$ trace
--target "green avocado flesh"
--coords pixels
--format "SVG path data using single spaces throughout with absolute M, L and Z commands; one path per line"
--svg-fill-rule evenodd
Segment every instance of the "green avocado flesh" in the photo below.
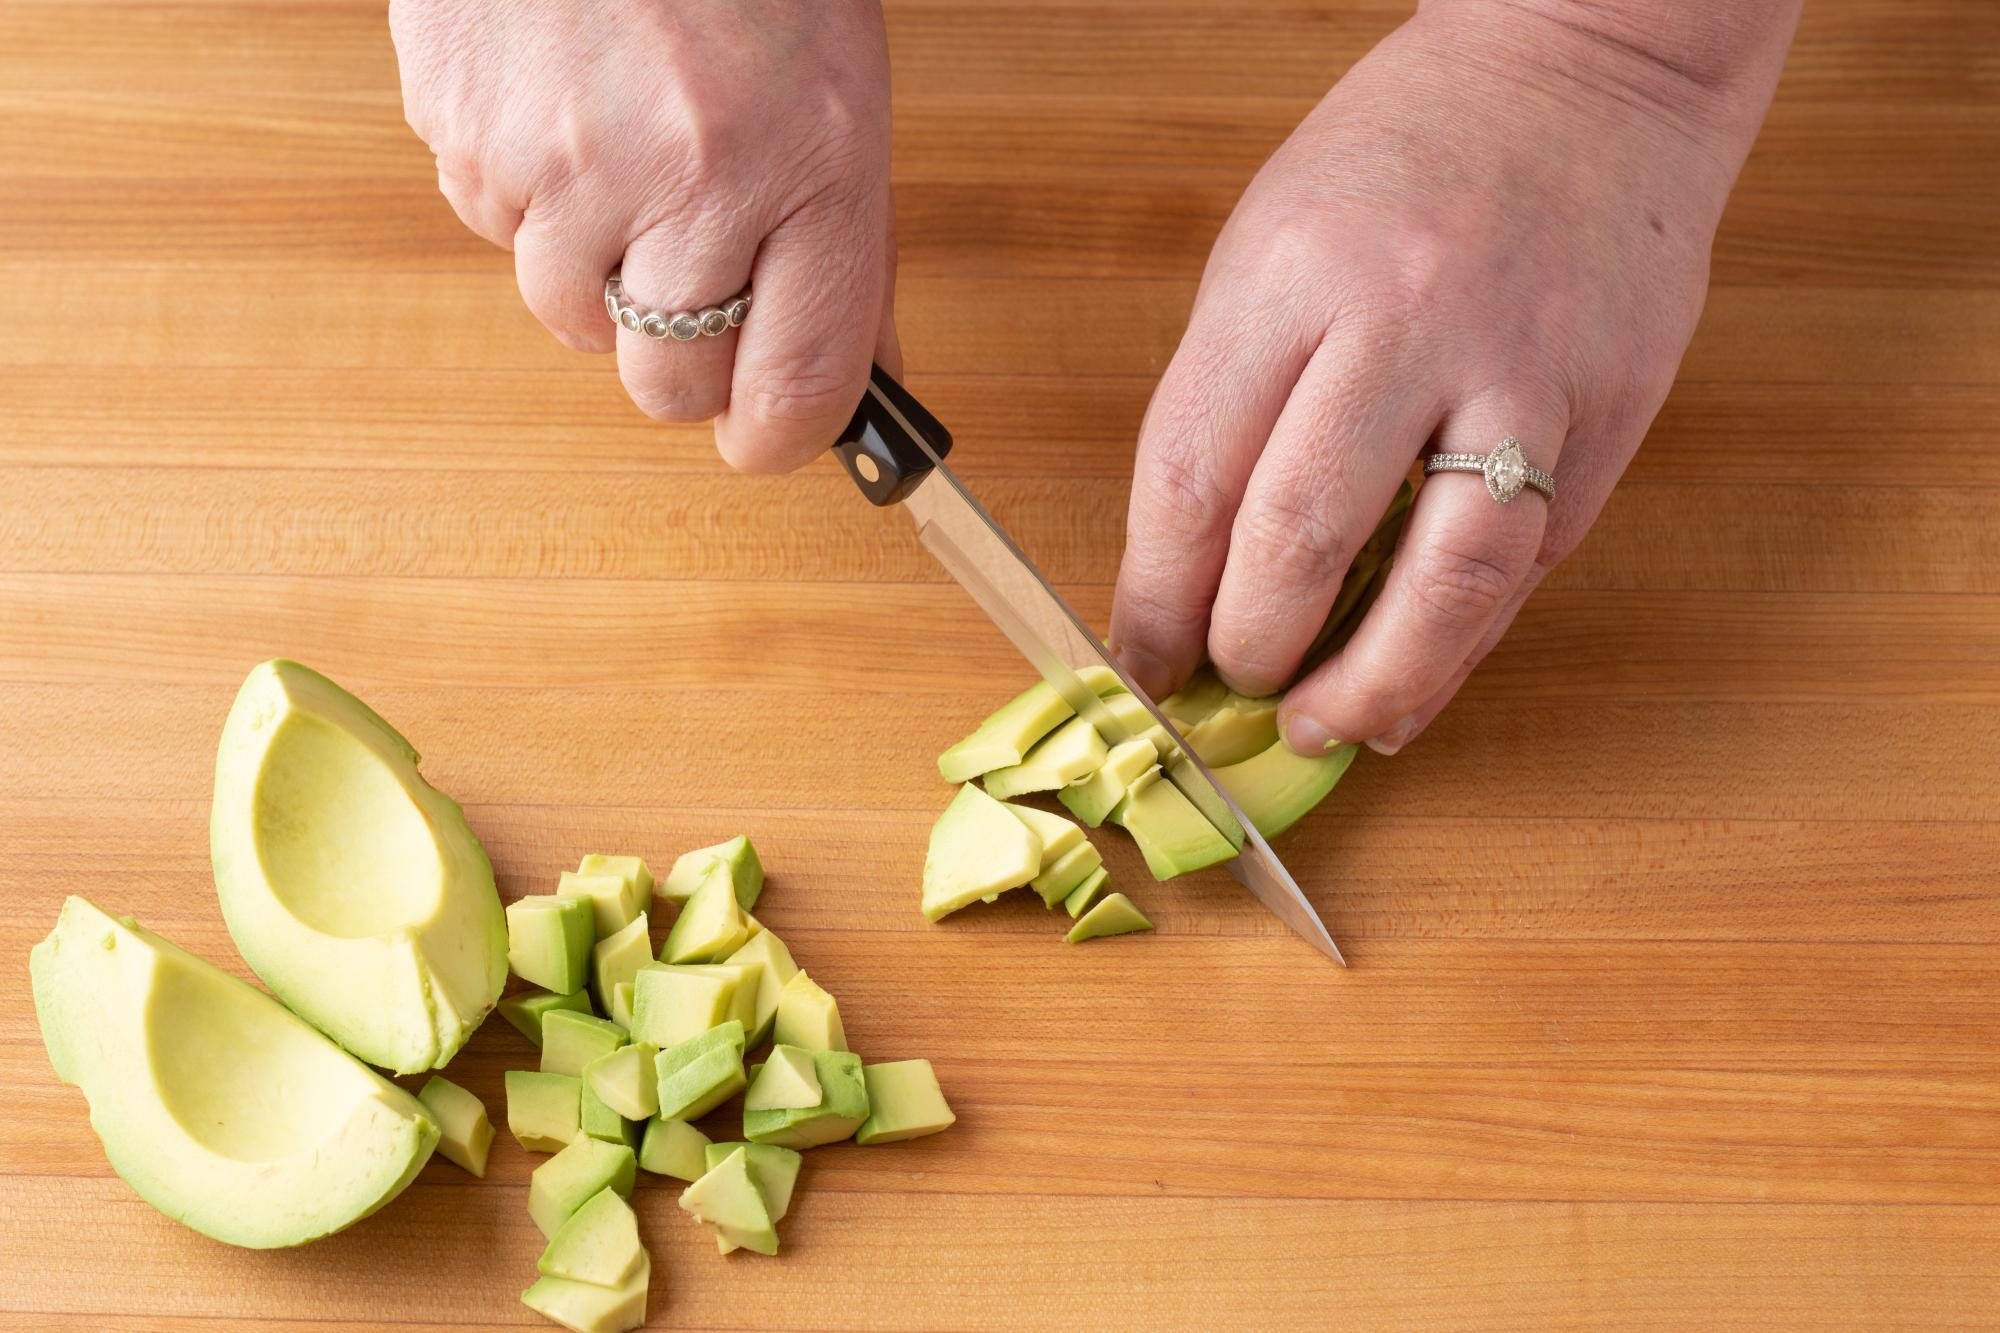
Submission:
M 530 1216 L 546 1238 L 553 1239 L 564 1223 L 596 1193 L 608 1188 L 628 1197 L 635 1184 L 636 1156 L 630 1147 L 581 1135 L 532 1171 L 528 1204 Z
M 658 1113 L 656 1067 L 657 1048 L 645 1042 L 636 1042 L 601 1055 L 585 1066 L 582 1076 L 586 1087 L 602 1102 L 622 1117 L 642 1122 Z
M 1082 827 L 1064 817 L 1029 806 L 1009 803 L 1004 807 L 1035 833 L 1041 843 L 1041 865 L 1045 866 L 1086 841 Z
M 587 978 L 596 931 L 592 905 L 589 899 L 551 895 L 525 897 L 505 907 L 508 942 L 507 965 L 526 982 L 563 995 L 581 990 Z
M 736 898 L 733 883 L 726 869 L 717 864 L 711 866 L 706 876 L 687 899 L 666 938 L 659 955 L 659 961 L 668 964 L 710 963 L 722 960 L 751 938 L 751 924 Z
M 742 1023 L 746 1033 L 746 1044 L 751 1044 L 751 1034 L 757 1030 L 758 1001 L 761 990 L 762 964 L 754 961 L 738 963 L 699 964 L 684 965 L 691 971 L 718 977 L 727 982 L 730 995 L 730 1009 L 724 1018 L 732 1018 Z
M 541 1255 L 537 1267 L 542 1275 L 607 1287 L 619 1286 L 631 1280 L 647 1257 L 639 1236 L 636 1216 L 628 1202 L 613 1188 L 604 1188 L 595 1193 L 562 1224 Z
M 1073 715 L 1073 711 L 1051 685 L 1038 681 L 985 719 L 972 733 L 939 756 L 939 772 L 946 782 L 963 783 L 997 769 L 1020 764 L 1036 743 Z M 1078 673 L 1083 682 L 1102 697 L 1124 690 L 1114 673 L 1100 666 L 1087 668 Z
M 618 984 L 632 982 L 640 968 L 653 961 L 648 918 L 642 914 L 621 929 L 597 941 L 592 950 L 591 985 L 598 1007 L 616 1021 L 614 989 Z
M 1101 866 L 1064 898 L 1065 909 L 1071 918 L 1077 918 L 1092 902 L 1108 880 L 1108 872 Z
M 991 894 L 1026 884 L 1040 871 L 1042 843 L 1037 835 L 1002 803 L 969 782 L 962 787 L 932 829 L 924 867 L 922 911 L 933 922 Z
M 1160 709 L 1185 735 L 1188 730 L 1217 709 L 1229 692 L 1227 688 L 1208 666 L 1199 669 L 1180 690 L 1158 701 Z
M 1231 795 L 1263 836 L 1270 839 L 1286 831 L 1328 795 L 1354 759 L 1358 747 L 1346 744 L 1323 756 L 1296 755 L 1282 740 L 1276 740 L 1252 758 L 1213 771 L 1217 781 Z
M 1261 753 L 1278 739 L 1277 712 L 1279 697 L 1253 698 L 1230 692 L 1219 707 L 1186 732 L 1187 743 L 1199 759 L 1212 769 L 1235 764 Z
M 711 1170 L 736 1151 L 744 1151 L 750 1176 L 764 1201 L 772 1223 L 780 1221 L 787 1215 L 803 1160 L 799 1152 L 776 1145 L 741 1142 L 715 1142 L 704 1147 L 705 1170 Z
M 814 1051 L 815 1072 L 822 1090 L 822 1101 L 815 1107 L 744 1112 L 744 1138 L 752 1142 L 773 1144 L 800 1150 L 850 1137 L 868 1117 L 869 1103 L 859 1055 L 844 1051 Z
M 1052 908 L 1055 903 L 1065 898 L 1102 866 L 1102 856 L 1095 846 L 1085 841 L 1045 866 L 1029 885 L 1041 898 L 1045 908 Z
M 704 1174 L 711 1164 L 704 1161 L 704 1150 L 712 1145 L 707 1136 L 684 1121 L 655 1118 L 647 1122 L 638 1158 L 638 1167 L 651 1173 L 665 1175 L 691 1182 Z
M 555 994 L 544 991 L 530 990 L 503 997 L 496 1006 L 497 1011 L 537 1047 L 542 1045 L 542 1024 L 548 1013 L 558 1010 L 567 1010 L 588 1014 L 592 1012 L 590 1000 L 582 991 L 569 994 Z
M 506 979 L 507 928 L 488 859 L 457 805 L 420 778 L 417 752 L 367 705 L 314 671 L 282 659 L 251 670 L 227 718 L 217 756 L 211 818 L 212 866 L 224 919 L 243 959 L 283 1003 L 357 1056 L 400 1074 L 444 1066 L 494 1005 Z
M 257 1249 L 297 1245 L 344 1228 L 392 1200 L 414 1177 L 439 1141 L 438 1120 L 421 1102 L 369 1070 L 277 1001 L 132 922 L 113 918 L 81 898 L 70 897 L 53 932 L 32 950 L 30 964 L 36 1015 L 56 1075 L 81 1089 L 111 1166 L 139 1195 L 168 1216 L 223 1242 Z
M 614 1288 L 554 1277 L 540 1277 L 520 1298 L 530 1309 L 576 1333 L 624 1333 L 645 1324 L 651 1261 L 643 1255 L 634 1276 Z
M 1150 874 L 1162 881 L 1234 858 L 1238 852 L 1171 781 L 1157 779 L 1143 780 L 1130 793 L 1118 818 L 1142 851 Z
M 609 1143 L 620 1144 L 636 1150 L 641 1143 L 643 1122 L 626 1118 L 601 1099 L 587 1080 L 580 1080 L 580 1131 L 588 1137 Z
M 1100 827 L 1135 780 L 1158 763 L 1158 750 L 1150 739 L 1142 737 L 1113 746 L 1096 772 L 1067 786 L 1057 793 L 1058 800 L 1082 823 L 1091 828 Z
M 1066 942 L 1075 943 L 1097 938 L 1154 929 L 1152 922 L 1122 893 L 1111 893 L 1103 898 L 1079 919 L 1065 937 Z
M 579 901 L 587 907 L 592 926 L 592 939 L 615 933 L 646 912 L 649 895 L 642 896 L 638 890 L 636 877 L 618 873 L 587 873 L 564 871 L 560 878 L 556 895 L 560 899 Z
M 625 1029 L 608 1020 L 566 1010 L 559 1010 L 548 1015 L 544 1020 L 540 1072 L 580 1076 L 591 1061 L 624 1045 L 630 1039 Z
M 939 1132 L 955 1123 L 955 1117 L 944 1098 L 930 1062 L 924 1058 L 864 1066 L 863 1074 L 870 1110 L 868 1119 L 857 1130 L 854 1141 L 864 1145 L 897 1142 Z
M 1160 755 L 1178 754 L 1178 749 L 1171 735 L 1159 723 L 1136 696 L 1125 693 L 1105 698 L 1105 708 L 1116 729 L 1112 734 L 1121 738 L 1121 742 L 1134 739 L 1144 739 L 1152 743 Z
M 737 1149 L 681 1192 L 680 1207 L 719 1238 L 733 1246 L 768 1255 L 778 1253 L 778 1240 L 768 1206 L 750 1173 L 746 1150 Z
M 741 966 L 755 964 L 761 968 L 752 1010 L 754 1021 L 746 1026 L 746 1041 L 751 1048 L 760 1045 L 771 1032 L 783 988 L 799 970 L 786 945 L 772 932 L 765 930 L 757 933 L 726 960 L 728 964 Z
M 1073 717 L 1036 745 L 1021 763 L 987 773 L 981 780 L 987 794 L 999 800 L 1027 793 L 1056 790 L 1095 771 L 1107 757 L 1108 749 L 1103 738 L 1087 719 Z
M 843 1023 L 834 997 L 814 982 L 808 974 L 800 970 L 789 980 L 781 991 L 773 1028 L 774 1042 L 814 1051 L 844 1051 L 847 1047 Z
M 504 1084 L 509 1130 L 525 1151 L 557 1153 L 581 1132 L 581 1078 L 568 1075 L 514 1070 L 505 1072 Z
M 737 992 L 741 974 L 733 971 L 714 971 L 698 966 L 675 966 L 649 962 L 634 977 L 633 1021 L 630 1030 L 631 1039 L 648 1042 L 662 1049 L 677 1046 L 732 1019 L 737 1011 Z
M 756 1077 L 749 1082 L 743 1104 L 746 1111 L 818 1107 L 822 1097 L 811 1050 L 777 1043 Z
M 655 1062 L 660 1118 L 690 1121 L 706 1113 L 746 1086 L 742 1062 L 745 1036 L 741 1023 L 731 1020 L 680 1044 L 660 1051 Z
M 729 878 L 739 906 L 748 913 L 754 906 L 763 888 L 764 872 L 758 853 L 746 836 L 739 835 L 725 842 L 686 853 L 679 857 L 660 887 L 661 896 L 674 902 L 685 902 L 718 864 Z
M 418 1099 L 430 1112 L 440 1130 L 439 1154 L 477 1177 L 483 1177 L 494 1131 L 484 1105 L 474 1094 L 439 1075 L 433 1075 L 418 1093 Z

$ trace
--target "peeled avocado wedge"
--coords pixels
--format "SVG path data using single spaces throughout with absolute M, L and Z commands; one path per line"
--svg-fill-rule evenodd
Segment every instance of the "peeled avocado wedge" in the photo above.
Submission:
M 633 1277 L 613 1288 L 556 1277 L 541 1277 L 521 1295 L 523 1304 L 574 1333 L 624 1333 L 645 1324 L 651 1261 L 644 1254 Z
M 1225 788 L 1264 837 L 1273 838 L 1283 833 L 1324 799 L 1352 763 L 1358 748 L 1350 743 L 1322 756 L 1301 756 L 1280 740 L 1274 741 L 1254 757 L 1213 771 L 1217 782 Z
M 1157 767 L 1136 782 L 1113 817 L 1131 834 L 1138 845 L 1154 878 L 1162 881 L 1232 859 L 1238 852 L 1174 784 L 1159 777 Z
M 211 819 L 211 856 L 221 907 L 232 938 L 254 972 L 287 1006 L 360 1058 L 401 1074 L 444 1066 L 494 1006 L 506 977 L 507 930 L 490 863 L 457 805 L 419 776 L 417 752 L 381 717 L 329 679 L 294 662 L 277 660 L 251 670 L 226 720 L 217 757 Z
M 772 1256 L 778 1253 L 779 1242 L 767 1204 L 750 1173 L 746 1150 L 738 1147 L 681 1193 L 679 1206 L 720 1239 L 733 1246 Z
M 1037 744 L 1021 763 L 989 772 L 981 779 L 987 794 L 999 800 L 1034 792 L 1057 790 L 1095 771 L 1103 762 L 1109 752 L 1104 739 L 1087 719 L 1074 716 Z
M 739 905 L 745 913 L 753 909 L 763 887 L 764 873 L 761 860 L 747 836 L 739 835 L 722 843 L 686 853 L 679 857 L 660 887 L 660 896 L 674 902 L 685 902 L 708 875 L 713 867 L 719 864 L 730 879 Z
M 1074 714 L 1068 703 L 1047 682 L 1037 682 L 987 717 L 972 733 L 939 756 L 939 772 L 946 782 L 963 783 L 994 770 L 1022 763 L 1035 744 Z M 1102 698 L 1125 689 L 1114 673 L 1100 666 L 1088 667 L 1078 673 L 1083 682 Z
M 34 1002 L 45 1045 L 58 1077 L 82 1089 L 110 1164 L 146 1201 L 174 1219 L 225 1243 L 252 1248 L 290 1247 L 336 1232 L 373 1212 L 407 1187 L 439 1141 L 439 1123 L 421 1102 L 368 1069 L 272 998 L 125 918 L 115 919 L 81 898 L 70 897 L 53 932 L 30 955 Z
M 1153 930 L 1153 923 L 1122 893 L 1111 893 L 1103 898 L 1080 918 L 1065 937 L 1066 942 L 1073 943 L 1122 934 Z
M 1069 785 L 1057 793 L 1058 799 L 1077 819 L 1090 828 L 1100 827 L 1113 809 L 1118 805 L 1133 782 L 1159 762 L 1159 750 L 1149 738 L 1140 737 L 1111 748 L 1104 762 L 1096 772 Z
M 637 1273 L 648 1258 L 639 1237 L 636 1215 L 625 1199 L 614 1188 L 605 1187 L 593 1195 L 564 1222 L 547 1245 L 537 1264 L 541 1275 L 608 1287 L 622 1286 Z
M 1042 851 L 1041 838 L 1005 805 L 967 781 L 933 827 L 924 866 L 922 913 L 935 922 L 983 897 L 1028 883 L 1040 870 Z

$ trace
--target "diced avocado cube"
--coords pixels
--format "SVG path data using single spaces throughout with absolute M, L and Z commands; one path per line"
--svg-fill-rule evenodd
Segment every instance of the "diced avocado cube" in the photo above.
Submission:
M 955 1116 L 944 1099 L 931 1063 L 925 1058 L 863 1066 L 863 1075 L 871 1112 L 854 1136 L 856 1143 L 865 1145 L 896 1142 L 939 1132 L 955 1123 Z
M 592 853 L 582 857 L 577 872 L 584 875 L 606 874 L 619 876 L 629 883 L 643 913 L 648 907 L 655 888 L 655 879 L 645 861 L 636 855 L 609 855 Z
M 644 1255 L 637 1271 L 626 1282 L 612 1288 L 555 1277 L 541 1277 L 523 1293 L 521 1300 L 530 1308 L 574 1333 L 624 1333 L 645 1324 L 651 1260 Z
M 739 835 L 722 843 L 688 852 L 679 857 L 661 887 L 661 896 L 677 902 L 686 902 L 715 864 L 721 863 L 729 875 L 738 904 L 746 912 L 753 908 L 761 893 L 764 877 L 762 862 L 747 836 Z
M 801 1047 L 779 1044 L 774 1046 L 758 1075 L 749 1082 L 744 1101 L 745 1111 L 817 1107 L 823 1099 L 811 1051 Z
M 1261 834 L 1269 839 L 1284 832 L 1328 795 L 1355 758 L 1357 747 L 1349 743 L 1321 756 L 1298 756 L 1280 738 L 1250 759 L 1214 770 L 1215 779 L 1237 802 Z
M 653 961 L 648 919 L 643 913 L 619 930 L 598 940 L 594 946 L 592 957 L 592 990 L 599 1010 L 615 1017 L 614 987 L 620 982 L 630 982 L 641 967 Z
M 1070 706 L 1047 682 L 1037 682 L 987 717 L 972 733 L 945 751 L 938 759 L 939 772 L 946 782 L 963 783 L 999 768 L 1020 764 L 1035 744 L 1074 714 Z M 1098 665 L 1078 672 L 1085 684 L 1103 697 L 1125 689 L 1113 672 Z
M 477 1177 L 483 1177 L 494 1131 L 484 1105 L 476 1095 L 439 1075 L 433 1075 L 418 1094 L 418 1099 L 428 1107 L 437 1123 L 440 1135 L 436 1150 L 444 1157 Z
M 580 1076 L 591 1061 L 626 1044 L 629 1039 L 626 1029 L 608 1020 L 566 1010 L 558 1010 L 546 1016 L 543 1023 L 543 1043 L 540 1065 L 541 1072 L 576 1076 Z
M 632 1120 L 646 1120 L 658 1112 L 655 1060 L 658 1048 L 647 1042 L 636 1042 L 598 1056 L 585 1067 L 582 1076 L 587 1090 L 619 1115 Z
M 605 1188 L 593 1195 L 564 1222 L 541 1254 L 537 1267 L 542 1275 L 614 1288 L 630 1280 L 647 1258 L 640 1240 L 636 1216 L 628 1202 L 615 1189 Z
M 1071 718 L 1035 746 L 1021 763 L 987 773 L 982 780 L 987 794 L 1002 799 L 1030 792 L 1057 790 L 1097 769 L 1109 755 L 1106 741 L 1085 718 Z
M 846 1050 L 847 1044 L 837 1003 L 831 995 L 815 983 L 806 972 L 800 971 L 793 976 L 781 990 L 773 1028 L 774 1042 L 812 1050 Z
M 1099 827 L 1135 780 L 1158 763 L 1158 751 L 1151 740 L 1142 737 L 1118 744 L 1110 749 L 1104 762 L 1095 773 L 1067 786 L 1057 793 L 1058 800 L 1089 828 Z
M 722 977 L 733 982 L 731 1009 L 728 1016 L 743 1023 L 746 1030 L 746 1042 L 757 1027 L 757 1007 L 762 978 L 762 964 L 755 962 L 696 964 L 683 965 L 690 969 Z
M 778 936 L 768 931 L 759 931 L 725 961 L 731 965 L 757 964 L 761 966 L 753 1011 L 754 1022 L 746 1025 L 747 1044 L 753 1048 L 761 1044 L 771 1033 L 782 988 L 799 970 L 787 947 Z
M 628 1119 L 609 1106 L 596 1094 L 588 1081 L 584 1080 L 581 1087 L 580 1121 L 581 1130 L 584 1135 L 607 1142 L 621 1144 L 636 1149 L 640 1142 L 642 1122 Z
M 559 898 L 584 900 L 591 906 L 594 933 L 598 937 L 610 936 L 644 914 L 651 894 L 642 896 L 634 880 L 618 873 L 587 873 L 564 871 L 560 877 L 557 892 Z
M 1137 843 L 1155 880 L 1165 880 L 1234 858 L 1238 852 L 1172 782 L 1156 779 L 1142 786 L 1135 783 L 1118 817 Z
M 1212 769 L 1238 764 L 1262 753 L 1278 740 L 1277 712 L 1280 696 L 1253 698 L 1230 691 L 1221 705 L 1186 733 L 1188 745 L 1200 759 Z
M 673 1047 L 660 1050 L 655 1062 L 660 1118 L 690 1120 L 708 1112 L 746 1085 L 742 1062 L 745 1035 L 741 1023 L 731 1020 Z
M 750 924 L 735 897 L 733 883 L 726 868 L 717 863 L 685 902 L 660 951 L 659 961 L 668 964 L 697 964 L 720 961 L 741 946 L 750 937 Z
M 800 1150 L 850 1137 L 868 1117 L 869 1104 L 859 1056 L 847 1051 L 815 1051 L 813 1060 L 824 1098 L 818 1107 L 744 1112 L 744 1137 L 751 1142 L 774 1144 Z
M 656 1117 L 647 1122 L 638 1158 L 638 1167 L 651 1173 L 670 1176 L 691 1182 L 704 1174 L 711 1164 L 704 1159 L 704 1151 L 712 1144 L 707 1136 L 685 1121 L 660 1119 Z
M 553 1238 L 564 1222 L 597 1192 L 608 1187 L 622 1196 L 629 1196 L 635 1183 L 636 1159 L 632 1148 L 580 1134 L 560 1151 L 532 1171 L 528 1206 L 531 1217 L 546 1238 Z
M 553 896 L 525 897 L 505 907 L 509 942 L 508 965 L 526 981 L 561 995 L 584 988 L 591 948 L 596 938 L 594 920 L 589 902 Z
M 1067 852 L 1086 841 L 1083 829 L 1069 819 L 1034 807 L 1011 803 L 1003 803 L 1006 809 L 1032 830 L 1041 841 L 1041 864 L 1046 867 Z
M 680 1197 L 680 1206 L 715 1235 L 737 1247 L 769 1255 L 778 1253 L 778 1239 L 767 1205 L 750 1173 L 746 1151 L 738 1148 L 684 1190 Z
M 776 1145 L 739 1142 L 713 1142 L 704 1148 L 705 1169 L 712 1169 L 733 1152 L 740 1150 L 745 1152 L 750 1175 L 765 1203 L 772 1222 L 776 1223 L 786 1217 L 803 1160 L 800 1152 Z
M 629 981 L 620 981 L 612 985 L 608 1015 L 613 1021 L 630 1030 L 633 1026 L 635 985 Z
M 1066 942 L 1072 943 L 1121 934 L 1153 930 L 1153 924 L 1124 894 L 1114 892 L 1104 897 L 1078 920 L 1065 937 Z
M 502 1016 L 538 1047 L 542 1044 L 542 1022 L 547 1013 L 557 1010 L 568 1010 L 589 1014 L 593 1012 L 589 996 L 581 990 L 568 994 L 554 994 L 540 989 L 520 992 L 500 999 L 496 1007 Z
M 1189 729 L 1207 717 L 1219 707 L 1230 692 L 1210 667 L 1204 666 L 1198 670 L 1180 690 L 1159 701 L 1161 709 L 1185 735 Z
M 1124 817 L 1134 797 L 1142 793 L 1164 777 L 1161 765 L 1155 764 L 1136 777 L 1107 816 L 1108 821 L 1122 827 L 1124 823 Z
M 634 978 L 632 1037 L 663 1049 L 675 1046 L 732 1019 L 735 1013 L 740 974 L 691 966 L 673 966 L 655 963 L 643 966 Z
M 1134 739 L 1146 739 L 1155 746 L 1157 752 L 1163 755 L 1178 754 L 1178 746 L 1171 735 L 1136 696 L 1126 693 L 1104 699 L 1104 706 L 1114 725 L 1116 741 L 1120 743 Z M 1108 743 L 1114 737 L 1106 736 Z
M 1102 864 L 1102 855 L 1095 846 L 1085 842 L 1044 867 L 1029 885 L 1041 898 L 1046 908 L 1051 908 L 1089 878 Z
M 527 1071 L 506 1071 L 504 1082 L 510 1131 L 524 1149 L 534 1152 L 555 1153 L 581 1134 L 581 1079 L 573 1076 Z
M 932 828 L 923 873 L 922 912 L 932 922 L 987 896 L 1028 883 L 1041 868 L 1041 838 L 1002 804 L 969 782 L 962 787 Z
M 1065 898 L 1064 903 L 1068 915 L 1073 919 L 1079 916 L 1092 902 L 1108 880 L 1108 872 L 1101 866 Z

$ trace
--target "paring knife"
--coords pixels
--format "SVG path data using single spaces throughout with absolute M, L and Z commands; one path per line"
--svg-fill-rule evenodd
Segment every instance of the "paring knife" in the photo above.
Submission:
M 1182 758 L 1162 771 L 1239 851 L 1227 868 L 1269 911 L 1322 953 L 1345 965 L 1333 938 L 1288 871 L 1242 811 L 1185 742 L 1174 725 L 1110 655 L 1103 644 L 943 462 L 952 445 L 950 433 L 906 390 L 877 366 L 861 402 L 834 451 L 862 493 L 878 507 L 900 503 L 917 524 L 920 540 L 1076 713 L 1088 719 L 1113 745 L 1131 736 L 1076 671 L 1098 665 L 1112 672 L 1180 745 Z

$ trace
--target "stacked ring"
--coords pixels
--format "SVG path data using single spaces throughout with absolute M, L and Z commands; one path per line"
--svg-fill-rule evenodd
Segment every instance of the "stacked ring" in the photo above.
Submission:
M 722 304 L 697 311 L 666 312 L 639 308 L 627 301 L 620 272 L 614 272 L 606 281 L 604 299 L 607 312 L 621 327 L 655 340 L 671 339 L 686 342 L 702 336 L 715 337 L 742 325 L 748 313 L 753 299 L 749 288 Z

